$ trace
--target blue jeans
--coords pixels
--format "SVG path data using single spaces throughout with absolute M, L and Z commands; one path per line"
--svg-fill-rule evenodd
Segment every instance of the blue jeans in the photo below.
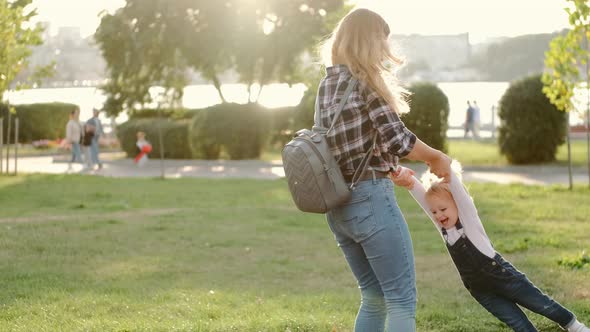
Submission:
M 361 293 L 361 303 L 355 323 L 355 331 L 379 332 L 384 330 L 387 319 L 387 331 L 404 332 L 415 331 L 416 295 L 416 283 L 412 242 L 407 225 L 397 204 L 391 180 L 386 178 L 359 182 L 352 194 L 352 199 L 344 206 L 331 210 L 327 215 L 328 223 L 358 283 Z
M 80 145 L 79 143 L 72 143 L 71 149 L 72 155 L 71 163 L 77 162 L 78 163 L 82 163 L 82 159 Z
M 100 165 L 101 163 L 99 159 L 99 144 L 98 139 L 93 139 L 91 142 L 90 148 L 90 152 L 92 163 L 93 164 L 95 164 Z

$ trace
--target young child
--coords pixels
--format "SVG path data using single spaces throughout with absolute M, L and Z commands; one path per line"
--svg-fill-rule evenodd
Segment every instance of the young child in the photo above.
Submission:
M 136 145 L 139 151 L 138 155 L 135 157 L 134 161 L 138 166 L 142 166 L 147 162 L 148 158 L 148 154 L 151 152 L 152 148 L 151 144 L 145 139 L 145 133 L 141 131 L 140 131 L 138 132 L 137 133 L 137 140 Z
M 391 178 L 397 185 L 407 187 L 414 198 L 428 215 L 442 235 L 452 259 L 466 288 L 483 307 L 515 331 L 537 331 L 525 314 L 518 305 L 551 319 L 569 332 L 590 332 L 589 328 L 579 322 L 571 312 L 542 292 L 522 273 L 495 251 L 483 227 L 472 199 L 456 173 L 451 174 L 449 183 L 442 182 L 438 177 L 427 189 L 413 176 L 414 172 L 407 168 L 402 167 Z

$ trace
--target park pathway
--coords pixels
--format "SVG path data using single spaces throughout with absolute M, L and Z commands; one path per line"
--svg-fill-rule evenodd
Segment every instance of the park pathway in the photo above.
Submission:
M 131 159 L 124 158 L 123 153 L 104 153 L 100 155 L 104 163 L 103 170 L 87 171 L 82 170 L 82 166 L 78 164 L 68 170 L 67 156 L 39 156 L 18 158 L 18 173 L 71 174 L 82 174 L 111 177 L 157 177 L 161 175 L 161 161 L 153 158 L 143 167 L 136 166 Z M 255 160 L 236 161 L 222 160 L 209 161 L 201 160 L 164 160 L 165 177 L 170 178 L 197 177 L 206 178 L 231 178 L 276 179 L 284 177 L 281 160 L 271 162 Z M 543 165 L 541 166 L 501 166 L 493 167 L 471 166 L 464 167 L 464 180 L 474 182 L 489 182 L 505 184 L 512 183 L 517 183 L 533 185 L 562 184 L 567 184 L 567 166 Z M 584 184 L 589 183 L 584 168 L 574 168 L 574 182 Z M 411 164 L 407 166 L 415 169 L 419 175 L 427 168 L 421 164 Z M 10 169 L 13 170 L 14 161 L 10 160 Z

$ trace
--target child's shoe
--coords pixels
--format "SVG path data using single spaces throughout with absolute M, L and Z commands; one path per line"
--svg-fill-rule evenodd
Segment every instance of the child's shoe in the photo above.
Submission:
M 587 327 L 582 323 L 576 320 L 575 322 L 570 325 L 567 329 L 568 332 L 590 332 L 590 328 Z

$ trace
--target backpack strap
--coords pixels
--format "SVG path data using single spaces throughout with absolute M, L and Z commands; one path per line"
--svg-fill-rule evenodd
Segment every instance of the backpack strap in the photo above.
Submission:
M 375 150 L 378 131 L 375 130 L 375 134 L 373 137 L 372 144 L 371 148 L 367 151 L 363 157 L 359 166 L 355 171 L 352 178 L 351 184 L 349 188 L 352 190 L 357 184 L 369 165 L 372 154 L 371 152 Z M 355 86 L 357 85 L 358 81 L 356 78 L 352 78 L 352 79 L 347 87 L 332 121 L 331 126 L 322 134 L 325 135 L 332 130 L 335 124 L 344 108 L 347 101 Z M 321 128 L 320 112 L 319 103 L 319 98 L 316 98 L 314 120 L 316 128 Z
M 348 99 L 354 88 L 357 84 L 358 80 L 354 78 L 352 78 L 348 85 L 340 102 L 337 110 L 332 121 L 331 125 L 328 130 L 323 133 L 325 135 L 331 130 L 332 130 L 343 109 L 345 106 Z M 314 120 L 314 127 L 318 128 L 323 128 L 321 125 L 321 120 L 319 102 L 319 98 L 316 97 L 315 105 Z M 319 96 L 319 92 L 317 95 Z
M 375 150 L 377 137 L 378 136 L 378 132 L 379 131 L 375 130 L 375 135 L 373 136 L 372 145 L 370 149 L 366 152 L 359 166 L 355 171 L 352 178 L 350 187 L 349 187 L 352 191 L 356 185 L 364 174 L 369 164 L 371 158 L 373 154 L 372 152 Z

